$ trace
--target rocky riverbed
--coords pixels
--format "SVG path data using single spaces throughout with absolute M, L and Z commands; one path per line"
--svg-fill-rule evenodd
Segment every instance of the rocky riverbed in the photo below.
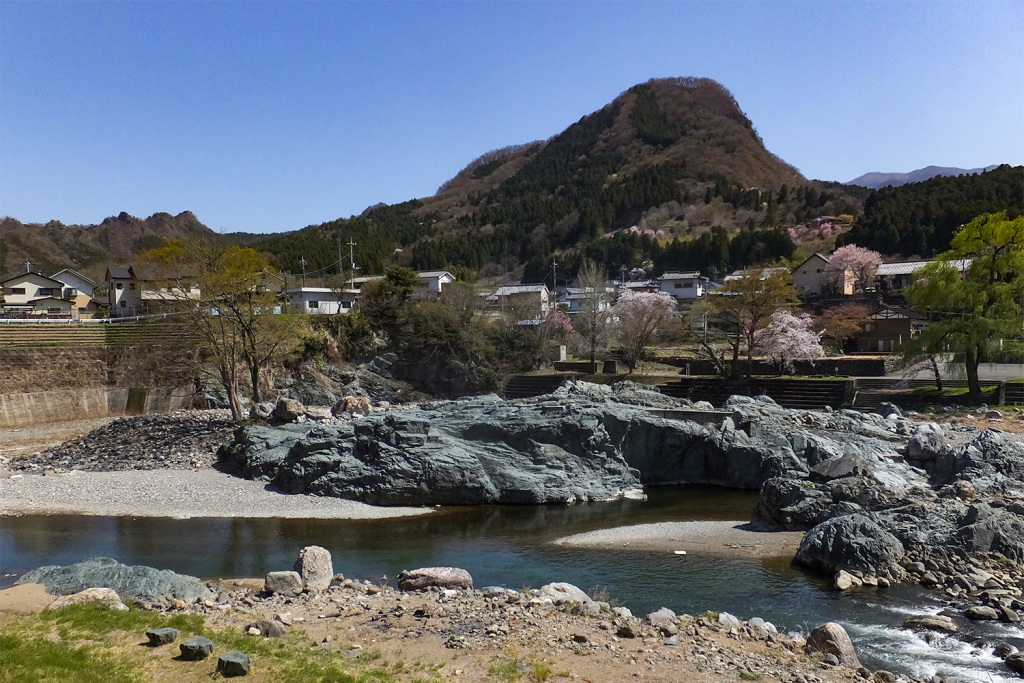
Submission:
M 290 408 L 292 422 L 238 429 L 219 454 L 218 465 L 286 491 L 391 505 L 494 502 L 545 503 L 612 499 L 640 494 L 643 486 L 664 483 L 699 483 L 760 490 L 760 502 L 751 522 L 761 528 L 806 532 L 795 557 L 803 567 L 832 576 L 837 590 L 855 590 L 911 581 L 944 593 L 955 605 L 945 617 L 1018 623 L 1022 609 L 1024 542 L 1024 440 L 998 428 L 1001 422 L 985 418 L 991 428 L 920 422 L 888 405 L 879 413 L 786 411 L 767 398 L 733 397 L 719 410 L 666 397 L 625 382 L 614 389 L 574 383 L 551 395 L 510 403 L 493 396 L 388 410 L 355 405 L 346 410 Z M 18 460 L 23 472 L 118 468 L 111 463 L 132 463 L 123 442 L 136 443 L 142 467 L 186 468 L 209 473 L 211 447 L 226 436 L 211 429 L 197 448 L 206 448 L 206 460 L 194 463 L 196 449 L 183 448 L 172 428 L 163 440 L 142 438 L 120 425 L 122 431 L 102 431 L 50 452 Z M 167 457 L 176 448 L 185 455 Z
M 941 683 L 943 678 L 913 679 L 884 671 L 870 672 L 861 665 L 845 631 L 837 624 L 826 624 L 810 633 L 781 633 L 775 625 L 755 617 L 744 620 L 723 612 L 680 616 L 665 607 L 643 617 L 565 583 L 553 583 L 535 589 L 475 588 L 467 572 L 453 568 L 422 568 L 403 573 L 394 583 L 350 580 L 336 573 L 329 553 L 320 547 L 304 548 L 291 571 L 270 572 L 266 578 L 202 583 L 189 577 L 97 559 L 68 567 L 47 567 L 24 577 L 20 586 L 0 593 L 0 611 L 17 609 L 18 598 L 45 603 L 30 582 L 39 582 L 52 595 L 74 595 L 60 604 L 96 599 L 118 608 L 118 597 L 140 608 L 165 613 L 197 613 L 204 616 L 215 647 L 218 629 L 247 629 L 253 639 L 289 637 L 291 630 L 301 633 L 300 643 L 327 656 L 350 657 L 373 648 L 387 658 L 443 663 L 435 680 L 494 681 L 496 665 L 513 668 L 522 680 L 542 680 L 552 675 L 574 681 L 613 682 L 632 679 L 707 681 L 772 680 L 787 683 L 834 683 L 853 680 Z M 118 596 L 95 591 L 95 586 L 117 586 Z M 173 642 L 178 633 L 162 633 L 160 643 Z M 85 584 L 94 587 L 85 594 L 77 593 Z M 166 660 L 158 666 L 184 666 Z M 254 669 L 262 663 L 253 656 Z

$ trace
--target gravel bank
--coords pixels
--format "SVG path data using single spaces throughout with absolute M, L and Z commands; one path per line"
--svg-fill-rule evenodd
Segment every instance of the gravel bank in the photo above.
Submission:
M 245 480 L 210 469 L 190 470 L 163 470 L 96 472 L 77 471 L 46 476 L 0 471 L 0 515 L 45 514 L 79 514 L 109 516 L 141 516 L 181 518 L 206 517 L 366 519 L 414 515 L 429 512 L 430 508 L 391 507 L 382 508 L 342 499 L 282 494 L 268 489 L 265 483 Z
M 742 521 L 695 521 L 691 522 L 670 522 L 625 526 L 589 532 L 556 539 L 555 544 L 580 547 L 623 547 L 640 550 L 682 550 L 695 553 L 756 557 L 793 557 L 805 532 L 779 531 L 756 531 L 749 529 L 749 523 Z

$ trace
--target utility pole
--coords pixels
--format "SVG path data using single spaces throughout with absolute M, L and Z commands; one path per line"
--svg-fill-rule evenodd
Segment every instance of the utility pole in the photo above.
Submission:
M 358 268 L 354 262 L 354 251 L 353 249 L 356 244 L 350 237 L 350 242 L 347 244 L 350 248 L 350 263 L 351 267 L 350 288 L 354 290 L 354 274 L 356 269 Z
M 302 285 L 301 285 L 304 290 L 305 286 L 305 267 L 307 263 L 304 257 L 300 257 L 300 261 L 302 277 Z
M 557 261 L 553 258 L 552 262 L 553 282 L 553 291 L 557 290 Z
M 341 266 L 341 230 L 338 230 L 338 269 L 339 281 L 342 275 Z

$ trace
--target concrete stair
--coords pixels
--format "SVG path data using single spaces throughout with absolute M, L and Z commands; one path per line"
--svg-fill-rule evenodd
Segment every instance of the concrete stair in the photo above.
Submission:
M 736 382 L 715 378 L 683 378 L 659 386 L 663 394 L 695 401 L 707 401 L 718 407 L 731 395 L 745 395 L 750 396 L 766 394 L 783 407 L 793 409 L 820 409 L 826 406 L 838 408 L 848 400 L 851 382 L 840 380 L 812 380 L 756 379 L 746 382 Z
M 507 400 L 527 398 L 547 394 L 552 392 L 568 379 L 576 377 L 576 375 L 565 373 L 567 374 L 543 375 L 517 375 L 510 378 L 500 394 Z

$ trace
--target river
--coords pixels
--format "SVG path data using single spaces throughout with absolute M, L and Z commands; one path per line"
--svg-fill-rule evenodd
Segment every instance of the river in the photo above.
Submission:
M 995 623 L 967 623 L 964 639 L 945 638 L 931 646 L 916 634 L 893 627 L 910 614 L 933 613 L 948 606 L 936 592 L 905 586 L 840 594 L 830 589 L 828 581 L 793 568 L 787 558 L 754 559 L 647 551 L 573 548 L 550 543 L 557 537 L 593 530 L 646 522 L 749 519 L 758 494 L 705 487 L 650 488 L 648 501 L 541 507 L 482 506 L 439 509 L 430 515 L 376 520 L 319 520 L 219 518 L 178 520 L 145 517 L 33 516 L 3 518 L 0 528 L 0 587 L 10 585 L 19 574 L 45 564 L 68 564 L 93 556 L 109 556 L 127 564 L 143 564 L 210 579 L 261 576 L 271 570 L 290 569 L 300 547 L 316 544 L 331 550 L 336 571 L 353 578 L 392 582 L 401 570 L 424 566 L 451 565 L 468 569 L 477 586 L 500 585 L 515 589 L 564 580 L 587 590 L 602 589 L 614 604 L 623 604 L 640 616 L 665 605 L 680 614 L 725 610 L 744 619 L 760 615 L 785 630 L 809 630 L 826 621 L 838 621 L 847 628 L 866 666 L 924 676 L 938 673 L 959 681 L 1007 681 L 1016 680 L 992 653 L 993 644 L 1002 640 L 1024 649 L 1024 628 Z

